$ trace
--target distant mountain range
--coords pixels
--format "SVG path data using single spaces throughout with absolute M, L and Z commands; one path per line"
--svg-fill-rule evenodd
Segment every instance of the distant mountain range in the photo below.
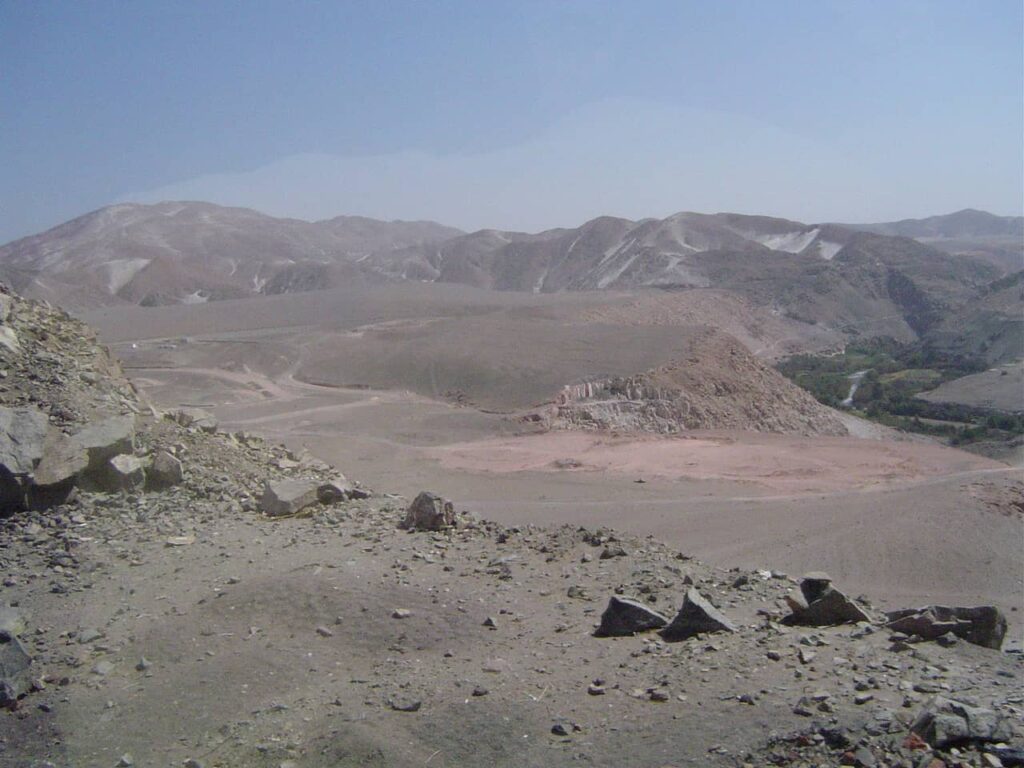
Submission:
M 343 216 L 313 223 L 293 219 L 275 218 L 248 209 L 224 207 L 200 202 L 167 202 L 153 205 L 123 204 L 100 209 L 43 232 L 0 247 L 0 276 L 24 294 L 76 309 L 125 303 L 149 305 L 239 298 L 256 294 L 304 290 L 360 279 L 363 271 L 357 264 L 371 254 L 431 242 L 442 242 L 463 232 L 431 222 L 381 221 L 367 218 Z
M 863 225 L 809 224 L 757 215 L 680 213 L 663 219 L 629 220 L 602 216 L 575 228 L 550 230 L 534 234 L 489 230 L 467 233 L 431 222 L 387 222 L 350 216 L 315 222 L 276 218 L 248 210 L 195 202 L 171 202 L 154 205 L 118 204 L 0 247 L 0 276 L 20 292 L 78 310 L 125 303 L 148 305 L 195 302 L 395 281 L 447 282 L 497 290 L 551 293 L 560 291 L 714 288 L 734 291 L 785 316 L 838 330 L 847 335 L 886 335 L 909 340 L 928 333 L 987 292 L 992 282 L 1021 267 L 1019 255 L 1024 220 L 969 210 L 927 219 Z
M 989 261 L 1009 272 L 1024 269 L 1024 217 L 1004 217 L 973 209 L 965 209 L 952 214 L 877 224 L 847 225 L 852 228 L 887 235 L 910 237 L 945 251 L 970 255 Z

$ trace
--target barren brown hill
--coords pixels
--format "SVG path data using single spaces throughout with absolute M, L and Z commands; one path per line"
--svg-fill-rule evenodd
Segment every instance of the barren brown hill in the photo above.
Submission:
M 651 371 L 629 376 L 581 382 L 564 387 L 555 404 L 543 414 L 550 426 L 558 428 L 673 434 L 696 429 L 734 429 L 748 431 L 804 434 L 847 435 L 847 429 L 835 412 L 819 403 L 810 395 L 758 360 L 734 338 L 715 330 L 703 328 L 690 335 L 690 346 L 685 355 Z
M 250 210 L 196 202 L 167 202 L 154 205 L 123 204 L 100 209 L 37 235 L 18 240 L 0 248 L 0 274 L 20 292 L 74 309 L 123 304 L 195 303 L 257 294 L 301 290 L 365 281 L 367 275 L 353 264 L 373 252 L 450 239 L 460 231 L 429 222 L 387 222 L 357 217 L 342 217 L 314 223 L 272 217 Z
M 496 290 L 537 293 L 648 288 L 675 290 L 718 288 L 733 291 L 764 308 L 848 337 L 883 335 L 910 341 L 928 333 L 944 316 L 969 304 L 1002 270 L 968 256 L 947 254 L 908 238 L 875 234 L 835 225 L 814 225 L 763 216 L 681 213 L 662 219 L 629 220 L 603 216 L 576 227 L 532 234 L 489 230 L 466 234 L 428 222 L 383 222 L 347 217 L 311 223 L 200 203 L 164 203 L 153 206 L 123 205 L 102 210 L 0 249 L 0 273 L 20 290 L 77 309 L 124 303 L 156 304 L 201 302 L 261 294 L 289 293 L 386 281 L 444 282 Z

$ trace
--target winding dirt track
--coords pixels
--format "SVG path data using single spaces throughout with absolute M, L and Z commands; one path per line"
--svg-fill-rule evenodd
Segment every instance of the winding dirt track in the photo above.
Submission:
M 850 589 L 886 606 L 934 602 L 1000 604 L 1018 621 L 1017 607 L 1024 602 L 1024 582 L 1019 565 L 1024 526 L 1013 502 L 1024 497 L 1020 470 L 928 442 L 848 438 L 806 438 L 722 432 L 694 433 L 681 438 L 633 438 L 581 433 L 521 434 L 521 426 L 502 418 L 401 391 L 339 389 L 298 381 L 295 363 L 275 376 L 201 367 L 133 369 L 159 403 L 187 395 L 202 378 L 225 428 L 255 431 L 298 448 L 304 446 L 370 486 L 410 495 L 428 487 L 455 499 L 458 505 L 507 524 L 565 524 L 612 527 L 662 539 L 693 555 L 719 565 L 780 569 L 792 573 L 825 569 Z M 579 463 L 574 469 L 557 468 L 564 458 Z

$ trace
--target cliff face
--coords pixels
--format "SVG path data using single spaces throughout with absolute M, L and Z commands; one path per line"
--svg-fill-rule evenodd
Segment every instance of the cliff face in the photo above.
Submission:
M 836 414 L 757 359 L 730 336 L 710 329 L 698 336 L 688 357 L 642 374 L 575 383 L 565 386 L 543 417 L 552 429 L 607 430 L 672 434 L 693 429 L 728 429 L 810 435 L 846 435 L 847 430 Z

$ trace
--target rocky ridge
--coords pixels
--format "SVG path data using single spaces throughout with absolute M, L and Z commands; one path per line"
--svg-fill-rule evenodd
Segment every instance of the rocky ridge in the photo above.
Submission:
M 689 357 L 636 376 L 610 378 L 569 385 L 564 388 L 553 405 L 533 417 L 554 428 L 674 434 L 693 429 L 730 429 L 811 435 L 847 435 L 847 430 L 838 416 L 807 393 L 761 362 L 732 337 L 710 328 L 697 334 Z
M 888 619 L 864 597 L 852 601 L 820 573 L 798 580 L 770 570 L 713 569 L 656 541 L 573 527 L 505 527 L 482 520 L 431 494 L 414 501 L 359 492 L 324 463 L 245 434 L 227 435 L 200 417 L 147 413 L 125 393 L 136 427 L 133 451 L 150 477 L 163 454 L 177 459 L 181 477 L 166 483 L 97 491 L 86 486 L 45 510 L 19 511 L 0 521 L 0 564 L 3 568 L 0 650 L 8 711 L 0 713 L 0 750 L 11 766 L 195 766 L 495 765 L 645 765 L 986 767 L 1019 764 L 1023 732 L 1022 656 L 967 641 L 972 614 L 925 610 L 914 621 L 953 624 L 933 641 L 886 626 Z M 315 494 L 283 516 L 267 515 L 266 492 L 285 483 L 341 487 L 339 493 Z M 652 612 L 675 626 L 663 637 L 657 620 L 631 630 L 601 633 L 600 611 L 617 600 L 643 617 Z M 54 388 L 53 404 L 83 414 L 119 387 L 64 400 Z M 36 304 L 42 324 L 58 331 L 67 319 Z M 806 626 L 800 613 L 812 609 L 818 626 Z

